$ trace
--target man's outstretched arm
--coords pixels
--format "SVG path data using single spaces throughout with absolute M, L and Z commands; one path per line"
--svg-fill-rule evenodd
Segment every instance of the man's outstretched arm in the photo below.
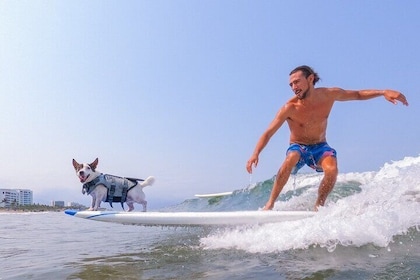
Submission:
M 393 90 L 345 90 L 337 88 L 331 89 L 335 94 L 335 99 L 338 101 L 361 100 L 366 100 L 382 96 L 391 103 L 396 104 L 400 102 L 404 105 L 409 106 L 406 97 L 400 92 Z

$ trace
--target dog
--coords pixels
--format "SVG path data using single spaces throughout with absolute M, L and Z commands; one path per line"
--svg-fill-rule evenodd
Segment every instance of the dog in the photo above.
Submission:
M 134 210 L 134 202 L 143 205 L 143 212 L 147 212 L 147 202 L 145 199 L 145 193 L 143 192 L 143 188 L 153 184 L 155 180 L 153 176 L 150 176 L 144 180 L 135 178 L 125 178 L 101 173 L 96 170 L 98 163 L 98 157 L 91 164 L 80 164 L 74 158 L 72 162 L 77 176 L 82 184 L 83 182 L 82 192 L 92 196 L 92 203 L 89 209 L 95 211 L 99 209 L 101 202 L 109 202 L 112 208 L 112 202 L 121 202 L 122 207 L 125 211 L 123 202 L 125 202 L 129 208 L 129 212 Z

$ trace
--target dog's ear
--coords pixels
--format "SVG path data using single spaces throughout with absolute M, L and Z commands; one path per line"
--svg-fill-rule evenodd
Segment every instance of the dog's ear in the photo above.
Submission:
M 93 171 L 95 171 L 98 164 L 98 158 L 96 158 L 93 162 L 89 164 L 89 165 Z
M 74 167 L 75 170 L 79 170 L 80 169 L 80 165 L 74 158 L 72 162 L 72 163 Z

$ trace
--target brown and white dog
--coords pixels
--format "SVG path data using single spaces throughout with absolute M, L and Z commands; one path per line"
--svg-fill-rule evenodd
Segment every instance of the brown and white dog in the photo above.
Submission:
M 97 171 L 96 170 L 98 163 L 98 157 L 91 164 L 81 164 L 73 159 L 73 165 L 80 182 L 83 183 L 82 194 L 86 192 L 92 196 L 92 203 L 89 209 L 96 211 L 100 206 L 101 202 L 109 202 L 112 208 L 112 202 L 121 202 L 122 208 L 125 201 L 129 207 L 128 211 L 134 210 L 134 203 L 138 203 L 143 205 L 143 211 L 147 211 L 147 202 L 145 199 L 145 193 L 143 192 L 143 188 L 154 183 L 154 177 L 150 176 L 144 180 L 142 179 L 130 178 L 126 178 L 103 174 Z M 122 196 L 113 198 L 115 187 L 119 183 L 123 183 L 124 189 Z M 112 195 L 110 195 L 110 190 L 112 184 Z

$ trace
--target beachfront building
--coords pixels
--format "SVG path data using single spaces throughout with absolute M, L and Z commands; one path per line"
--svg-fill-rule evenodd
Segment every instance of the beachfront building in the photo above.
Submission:
M 33 203 L 33 194 L 32 190 L 26 189 L 0 189 L 0 207 L 6 207 L 21 206 L 32 205 Z
M 63 207 L 65 206 L 65 202 L 63 201 L 52 201 L 51 204 L 51 206 L 56 207 Z

